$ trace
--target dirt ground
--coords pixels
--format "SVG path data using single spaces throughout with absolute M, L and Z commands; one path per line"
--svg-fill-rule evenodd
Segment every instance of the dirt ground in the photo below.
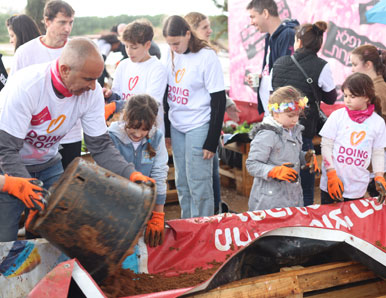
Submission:
M 235 188 L 231 187 L 227 187 L 221 186 L 221 196 L 222 200 L 228 204 L 230 211 L 238 213 L 244 212 L 248 210 L 248 198 L 238 193 Z M 178 203 L 170 203 L 165 205 L 165 220 L 175 219 L 179 219 L 181 211 Z M 320 203 L 320 190 L 318 186 L 316 186 L 314 194 L 314 203 Z

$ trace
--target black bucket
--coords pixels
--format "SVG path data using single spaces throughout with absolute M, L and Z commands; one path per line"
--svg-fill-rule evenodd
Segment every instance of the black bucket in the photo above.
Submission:
M 152 211 L 155 203 L 155 188 L 132 182 L 107 170 L 96 165 L 77 158 L 69 165 L 60 179 L 50 189 L 51 194 L 48 200 L 48 205 L 44 213 L 32 223 L 31 229 L 41 235 L 71 258 L 77 258 L 85 269 L 91 274 L 95 281 L 99 283 L 115 272 L 120 264 L 127 255 L 131 254 Z

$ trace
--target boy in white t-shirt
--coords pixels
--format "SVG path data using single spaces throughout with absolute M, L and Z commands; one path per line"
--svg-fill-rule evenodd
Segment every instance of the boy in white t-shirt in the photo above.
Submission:
M 129 58 L 121 61 L 116 70 L 113 83 L 112 90 L 105 90 L 105 97 L 108 102 L 115 101 L 117 106 L 116 111 L 120 110 L 124 101 L 129 99 L 131 95 L 140 94 L 147 94 L 153 97 L 158 102 L 159 106 L 157 118 L 157 126 L 164 134 L 164 125 L 163 116 L 164 112 L 162 104 L 167 82 L 167 77 L 165 68 L 159 60 L 155 57 L 150 55 L 149 51 L 154 33 L 151 24 L 145 20 L 139 20 L 128 24 L 123 33 L 122 38 L 124 44 Z

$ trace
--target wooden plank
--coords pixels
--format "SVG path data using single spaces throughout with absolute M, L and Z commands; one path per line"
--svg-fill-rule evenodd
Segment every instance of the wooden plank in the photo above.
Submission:
M 372 279 L 376 277 L 373 272 L 361 264 L 353 264 L 353 265 L 322 271 L 324 272 L 315 272 L 307 274 L 303 274 L 298 276 L 300 287 L 306 292 L 322 289 L 324 289 L 340 285 L 352 283 L 360 281 Z
M 171 203 L 178 202 L 178 197 L 177 190 L 175 189 L 171 189 L 173 190 L 167 190 L 166 200 L 165 203 Z
M 386 297 L 386 281 L 378 281 L 370 283 L 364 285 L 356 286 L 344 289 L 334 290 L 324 293 L 312 295 L 312 297 L 321 298 L 326 298 L 330 297 L 333 298 L 337 297 L 342 298 L 351 298 L 374 297 Z
M 175 180 L 175 170 L 174 166 L 169 166 L 168 175 L 167 179 L 168 181 L 173 180 Z
M 236 179 L 236 175 L 235 174 L 232 170 L 228 170 L 224 168 L 220 167 L 219 170 L 219 172 L 220 176 L 224 176 L 232 179 Z
M 291 276 L 283 278 L 264 282 L 259 282 L 252 284 L 242 284 L 234 288 L 221 288 L 215 289 L 205 293 L 198 294 L 191 297 L 208 298 L 231 298 L 238 297 L 236 298 L 263 297 L 286 297 L 290 296 L 295 297 L 302 297 L 301 292 L 297 280 L 296 276 Z
M 361 264 L 354 262 L 340 262 L 338 263 L 332 263 L 313 266 L 302 269 L 298 269 L 249 278 L 233 282 L 197 296 L 198 297 L 253 297 L 257 295 L 260 297 L 272 297 L 296 295 L 317 290 L 360 281 L 364 281 L 376 278 L 374 273 Z

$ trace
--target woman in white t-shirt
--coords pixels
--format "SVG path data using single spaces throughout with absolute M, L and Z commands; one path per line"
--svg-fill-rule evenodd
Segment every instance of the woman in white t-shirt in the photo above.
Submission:
M 209 216 L 214 214 L 213 190 L 212 185 L 212 159 L 216 151 L 224 114 L 226 100 L 223 76 L 220 62 L 214 50 L 210 48 L 207 42 L 198 38 L 184 18 L 175 15 L 168 18 L 163 26 L 163 34 L 171 49 L 167 62 L 168 83 L 165 122 L 165 133 L 168 137 L 170 132 L 176 176 L 176 185 L 181 208 L 181 217 L 186 218 L 202 216 Z
M 371 161 L 375 176 L 374 180 L 386 190 L 386 182 L 383 176 L 384 172 L 384 149 L 386 145 L 386 131 L 384 119 L 380 116 L 381 110 L 379 98 L 375 94 L 373 82 L 370 77 L 362 73 L 355 73 L 346 78 L 341 88 L 344 94 L 345 107 L 337 110 L 331 114 L 320 132 L 322 140 L 323 173 L 321 179 L 321 204 L 328 204 L 336 200 L 349 200 L 363 198 L 365 194 L 370 177 L 368 167 Z

